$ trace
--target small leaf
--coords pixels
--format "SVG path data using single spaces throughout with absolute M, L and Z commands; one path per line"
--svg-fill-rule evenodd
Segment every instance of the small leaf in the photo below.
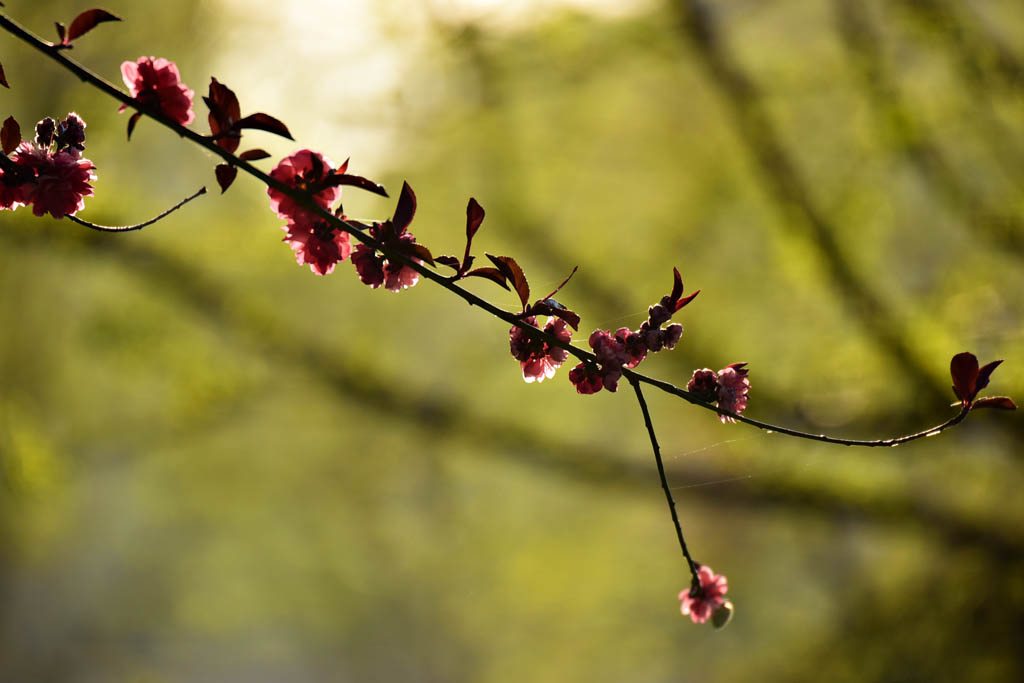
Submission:
M 240 135 L 236 128 L 236 123 L 241 118 L 238 99 L 234 92 L 215 78 L 211 78 L 208 96 L 202 97 L 210 110 L 208 121 L 215 144 L 229 152 L 235 152 L 240 144 Z
M 407 182 L 403 182 L 403 186 L 394 215 L 392 219 L 392 224 L 399 235 L 402 234 L 411 223 L 415 214 L 417 204 L 415 195 L 412 189 Z
M 414 243 L 408 248 L 411 250 L 414 257 L 433 266 L 434 264 L 434 260 L 428 248 L 425 245 Z
M 346 185 L 351 186 L 386 197 L 389 197 L 384 187 L 364 177 L 336 172 L 326 179 L 321 187 L 330 187 Z
M 0 128 L 0 144 L 5 155 L 11 154 L 22 141 L 20 127 L 18 123 L 12 115 L 3 122 L 2 128 Z
M 993 408 L 1007 410 L 1016 410 L 1017 407 L 1014 402 L 1010 397 L 1002 396 L 988 397 L 979 399 L 973 403 L 971 409 L 986 408 Z
M 522 270 L 516 261 L 512 257 L 496 256 L 489 254 L 485 254 L 505 275 L 508 280 L 511 281 L 521 301 L 524 311 L 530 298 L 530 289 L 526 278 Z
M 466 231 L 467 237 L 470 241 L 478 230 L 485 216 L 485 211 L 475 198 L 470 198 L 467 207 L 467 224 Z
M 682 280 L 678 269 L 674 267 L 673 269 L 674 275 L 674 282 L 672 291 L 669 298 L 673 301 L 677 301 L 681 296 L 684 289 Z
M 79 14 L 72 22 L 68 30 L 65 44 L 70 43 L 94 28 L 100 23 L 107 22 L 120 21 L 122 19 L 102 9 L 90 9 Z
M 490 280 L 507 290 L 509 289 L 504 276 L 499 269 L 488 267 L 482 267 L 473 270 L 466 273 L 466 277 L 472 276 L 485 278 Z
M 683 298 L 676 302 L 674 312 L 679 310 L 685 306 L 689 303 L 699 294 L 701 290 L 697 290 L 686 297 Z
M 975 355 L 966 351 L 954 356 L 951 361 L 950 370 L 953 381 L 954 394 L 962 401 L 970 401 L 975 395 L 975 387 L 979 371 L 978 361 Z
M 227 164 L 218 164 L 215 169 L 215 173 L 217 181 L 222 191 L 222 195 L 231 186 L 237 175 L 237 168 Z
M 1002 360 L 996 360 L 985 365 L 980 368 L 974 389 L 975 394 L 979 393 L 983 389 L 988 386 L 992 372 L 1004 361 Z
M 66 29 L 65 25 L 59 22 L 55 22 L 56 31 L 59 38 L 60 44 L 66 44 L 65 40 L 66 34 Z
M 142 112 L 135 112 L 128 121 L 127 126 L 127 135 L 129 142 L 133 131 L 138 121 L 142 116 Z
M 436 263 L 452 268 L 457 271 L 459 270 L 460 266 L 460 261 L 456 257 L 447 255 L 443 255 L 435 258 Z
M 245 117 L 235 122 L 235 128 L 240 129 L 249 128 L 263 130 L 280 136 L 290 140 L 294 140 L 285 124 L 279 120 L 266 114 L 261 113 L 257 113 Z
M 6 79 L 3 69 L 2 64 L 0 64 L 0 84 L 9 89 L 10 87 Z
M 241 153 L 238 158 L 247 161 L 254 161 L 269 158 L 271 155 L 263 149 L 252 149 Z

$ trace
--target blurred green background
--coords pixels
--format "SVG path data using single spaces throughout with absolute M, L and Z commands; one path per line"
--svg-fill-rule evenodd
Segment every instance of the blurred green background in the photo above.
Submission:
M 112 236 L 22 212 L 0 214 L 0 680 L 7 681 L 833 681 L 1018 681 L 1024 679 L 1024 425 L 1018 414 L 978 414 L 949 434 L 884 451 L 827 447 L 718 423 L 713 415 L 648 391 L 687 538 L 697 559 L 728 575 L 737 617 L 720 633 L 679 616 L 676 593 L 688 584 L 632 392 L 578 398 L 565 378 L 526 386 L 508 352 L 507 327 L 425 282 L 399 296 L 361 286 L 348 263 L 324 279 L 295 264 L 261 186 L 243 175 L 223 198 L 212 193 L 144 232 Z M 304 2 L 104 0 L 103 7 L 126 18 L 83 37 L 70 55 L 119 84 L 119 63 L 146 54 L 174 59 L 197 96 L 197 130 L 206 131 L 203 95 L 212 74 L 238 92 L 244 113 L 267 111 L 288 123 L 296 144 L 253 131 L 245 141 L 280 156 L 308 145 L 397 190 L 408 179 L 421 201 L 413 232 L 436 253 L 462 253 L 465 201 L 474 195 L 488 211 L 476 250 L 515 255 L 538 291 L 551 289 L 578 263 L 580 271 L 561 297 L 584 316 L 578 343 L 595 327 L 638 326 L 678 268 L 700 297 L 684 311 L 682 345 L 647 361 L 642 370 L 681 385 L 695 368 L 751 363 L 751 416 L 814 432 L 872 439 L 920 429 L 949 417 L 948 359 L 961 350 L 1006 360 L 990 390 L 1024 399 L 1024 8 L 1011 0 L 530 2 Z M 144 120 L 127 146 L 116 105 L 4 33 L 0 57 L 11 85 L 0 110 L 23 124 L 75 110 L 85 118 L 98 179 L 82 217 L 104 224 L 140 222 L 213 180 L 213 157 Z M 10 0 L 7 13 L 44 37 L 92 3 Z M 349 216 L 388 217 L 393 202 L 346 190 Z M 482 281 L 470 287 L 512 309 L 514 298 Z

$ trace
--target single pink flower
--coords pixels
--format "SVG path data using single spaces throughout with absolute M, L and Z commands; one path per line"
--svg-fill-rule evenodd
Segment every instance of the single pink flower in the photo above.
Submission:
M 388 261 L 383 265 L 384 281 L 384 288 L 395 293 L 413 286 L 419 281 L 419 273 L 409 266 L 402 263 Z
M 552 345 L 545 341 L 533 338 L 518 326 L 513 326 L 510 331 L 510 348 L 512 356 L 520 362 L 524 381 L 529 382 L 541 382 L 554 376 L 556 371 L 568 357 L 568 352 L 560 347 Z M 544 332 L 566 343 L 571 341 L 571 333 L 563 319 L 551 317 L 545 326 Z M 528 324 L 536 327 L 536 318 L 532 316 L 523 319 Z
M 718 610 L 728 604 L 731 613 L 731 606 L 724 596 L 728 589 L 727 580 L 724 575 L 715 574 L 709 567 L 701 565 L 698 569 L 699 586 L 683 590 L 678 596 L 681 601 L 681 614 L 689 616 L 694 623 L 704 623 Z
M 718 388 L 717 398 L 719 407 L 737 414 L 742 413 L 747 406 L 750 384 L 747 376 L 749 371 L 744 367 L 747 363 L 734 363 L 719 371 L 717 376 Z M 723 423 L 736 421 L 733 417 L 719 414 L 719 418 Z
M 575 387 L 579 394 L 587 395 L 599 392 L 604 386 L 603 375 L 601 369 L 581 362 L 570 371 L 568 376 L 570 381 Z
M 335 170 L 331 161 L 319 153 L 308 149 L 302 149 L 283 159 L 270 173 L 271 177 L 302 192 L 314 192 L 313 201 L 324 209 L 328 209 L 337 201 L 341 194 L 341 187 L 336 186 L 323 188 L 319 187 Z M 302 209 L 291 197 L 272 187 L 268 187 L 267 192 L 270 198 L 271 208 L 282 218 L 289 218 Z
M 286 234 L 285 240 L 295 252 L 297 262 L 301 265 L 308 264 L 313 272 L 321 276 L 330 274 L 337 263 L 348 258 L 352 250 L 349 234 L 336 228 L 320 217 L 306 211 L 298 211 L 284 227 Z
M 385 262 L 383 258 L 377 255 L 373 249 L 364 244 L 359 244 L 355 248 L 352 258 L 352 262 L 362 282 L 375 289 L 384 284 L 385 280 L 384 266 Z
M 697 395 L 703 401 L 709 402 L 717 400 L 719 384 L 718 386 L 716 373 L 708 368 L 695 370 L 691 378 L 687 383 L 686 390 Z
M 84 208 L 84 197 L 93 195 L 93 187 L 88 183 L 96 178 L 92 162 L 80 157 L 77 149 L 52 153 L 46 149 L 23 142 L 14 153 L 14 160 L 32 180 L 21 186 L 22 201 L 25 205 L 32 204 L 34 215 L 41 216 L 49 212 L 55 219 L 71 215 Z
M 189 125 L 195 118 L 192 108 L 194 92 L 181 82 L 178 68 L 174 63 L 162 58 L 141 57 L 135 62 L 125 62 L 120 66 L 123 80 L 134 98 L 147 107 L 158 110 L 170 119 L 182 125 Z M 122 106 L 119 111 L 122 112 L 128 107 Z

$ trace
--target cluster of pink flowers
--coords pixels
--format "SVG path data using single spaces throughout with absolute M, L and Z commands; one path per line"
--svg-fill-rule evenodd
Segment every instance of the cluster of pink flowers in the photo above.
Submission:
M 717 373 L 707 368 L 696 370 L 687 384 L 687 391 L 696 394 L 699 399 L 709 402 L 717 402 L 719 407 L 739 415 L 747 406 L 750 383 L 748 377 L 749 372 L 745 362 L 729 364 Z M 735 418 L 719 413 L 719 419 L 724 423 L 729 422 L 736 423 Z
M 589 343 L 597 359 L 597 363 L 579 363 L 569 374 L 569 378 L 579 394 L 592 394 L 604 389 L 615 392 L 624 367 L 632 369 L 646 358 L 648 354 L 666 349 L 671 350 L 679 341 L 683 332 L 682 324 L 674 323 L 662 328 L 665 323 L 669 322 L 673 314 L 692 301 L 699 291 L 682 298 L 683 286 L 679 272 L 675 269 L 673 290 L 658 303 L 649 307 L 649 316 L 635 332 L 624 327 L 613 332 L 597 329 L 589 337 Z
M 681 614 L 689 616 L 694 623 L 700 624 L 712 619 L 715 626 L 720 628 L 726 624 L 731 617 L 734 608 L 731 602 L 724 597 L 728 590 L 727 580 L 724 575 L 716 574 L 709 567 L 702 565 L 698 567 L 698 579 L 690 589 L 683 590 L 678 596 L 681 602 Z
M 49 117 L 37 123 L 35 141 L 18 143 L 10 157 L 4 156 L 4 163 L 0 165 L 0 209 L 12 210 L 22 206 L 32 206 L 34 215 L 41 216 L 48 213 L 55 218 L 73 215 L 84 208 L 84 197 L 94 195 L 90 183 L 95 177 L 93 164 L 81 156 L 84 150 L 85 124 L 77 114 L 71 113 L 59 124 Z
M 349 234 L 328 223 L 325 219 L 302 207 L 286 194 L 272 187 L 268 187 L 271 209 L 288 222 L 282 228 L 286 234 L 284 239 L 295 253 L 297 262 L 301 265 L 309 265 L 311 270 L 318 275 L 330 274 L 337 263 L 348 258 L 352 250 Z M 270 173 L 271 177 L 298 190 L 310 193 L 315 204 L 327 210 L 341 197 L 341 187 L 327 185 L 328 178 L 335 172 L 332 162 L 319 153 L 303 148 L 282 160 Z M 343 173 L 348 165 L 344 165 L 337 171 Z
M 365 244 L 358 244 L 354 251 L 352 260 L 361 281 L 372 288 L 382 287 L 394 293 L 415 285 L 419 279 L 419 273 L 401 261 L 390 259 L 385 253 Z M 370 235 L 389 252 L 402 254 L 414 262 L 421 263 L 418 254 L 430 253 L 425 250 L 421 251 L 415 237 L 408 230 L 416 211 L 416 197 L 408 183 L 404 183 L 397 207 L 392 218 L 382 223 L 374 223 L 369 229 Z
M 546 341 L 534 338 L 518 326 L 513 326 L 510 331 L 510 347 L 512 356 L 521 363 L 523 377 L 526 382 L 539 382 L 553 377 L 557 368 L 569 357 L 567 351 Z M 544 328 L 544 332 L 567 344 L 571 341 L 571 333 L 564 319 L 550 317 Z M 535 315 L 523 319 L 528 324 L 537 328 Z
M 194 120 L 193 103 L 194 92 L 181 82 L 177 65 L 163 58 L 141 57 L 135 62 L 124 62 L 121 66 L 122 78 L 130 93 L 139 103 L 154 111 L 159 111 L 168 118 L 182 125 L 188 125 Z M 123 105 L 118 111 L 124 112 L 127 107 Z

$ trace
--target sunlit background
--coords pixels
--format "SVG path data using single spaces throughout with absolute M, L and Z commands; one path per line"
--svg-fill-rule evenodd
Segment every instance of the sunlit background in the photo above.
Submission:
M 768 435 L 649 391 L 648 396 L 688 541 L 696 559 L 727 575 L 737 616 L 722 632 L 680 616 L 676 594 L 689 584 L 632 392 L 578 397 L 565 377 L 527 386 L 508 352 L 508 327 L 426 282 L 399 295 L 362 286 L 347 262 L 325 279 L 296 264 L 260 184 L 242 175 L 224 197 L 212 193 L 143 232 L 108 236 L 22 211 L 0 214 L 0 682 L 511 681 L 1018 681 L 1024 679 L 1024 423 L 1017 413 L 976 413 L 959 429 L 896 449 L 857 450 Z M 581 267 L 561 298 L 583 315 L 578 343 L 594 328 L 638 327 L 651 303 L 669 290 L 673 265 L 701 295 L 682 314 L 683 342 L 641 369 L 681 385 L 695 368 L 751 363 L 751 416 L 809 431 L 870 439 L 919 430 L 951 416 L 948 359 L 959 350 L 1003 359 L 990 391 L 1024 397 L 1024 8 L 1009 0 L 440 1 L 104 0 L 103 7 L 125 18 L 82 37 L 69 55 L 116 83 L 121 62 L 148 55 L 173 59 L 196 96 L 196 130 L 206 133 L 204 95 L 212 75 L 238 92 L 243 114 L 263 111 L 285 120 L 297 142 L 251 131 L 242 143 L 281 156 L 309 146 L 396 191 L 406 179 L 420 198 L 413 233 L 436 253 L 462 253 L 466 202 L 474 195 L 487 211 L 476 250 L 516 256 L 538 293 Z M 213 181 L 214 157 L 146 120 L 128 143 L 117 105 L 4 33 L 0 55 L 11 89 L 0 92 L 0 117 L 15 115 L 27 132 L 37 119 L 77 111 L 88 123 L 87 156 L 99 167 L 95 191 L 81 217 L 103 224 L 138 223 Z M 94 2 L 9 0 L 5 12 L 44 37 Z M 346 189 L 349 216 L 389 217 L 394 202 Z M 511 310 L 516 298 L 481 280 L 469 287 Z

